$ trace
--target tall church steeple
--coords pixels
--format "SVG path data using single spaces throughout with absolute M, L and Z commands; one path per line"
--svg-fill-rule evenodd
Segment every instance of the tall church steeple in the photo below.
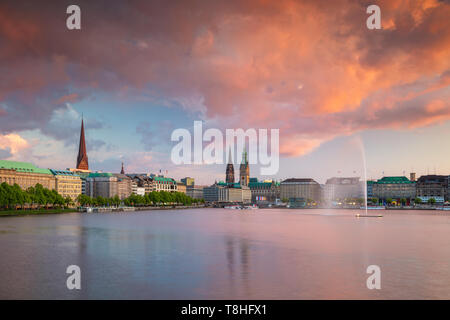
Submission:
M 125 174 L 124 167 L 124 165 L 122 161 L 121 173 L 120 171 L 121 174 Z
M 248 186 L 249 182 L 249 166 L 247 157 L 247 153 L 245 147 L 244 148 L 242 156 L 242 161 L 240 167 L 240 182 L 241 186 Z
M 234 173 L 234 169 L 232 157 L 231 152 L 231 147 L 229 150 L 228 163 L 226 169 L 226 183 L 230 183 L 230 184 L 235 182 Z
M 77 160 L 77 164 L 76 168 L 78 169 L 85 170 L 89 170 L 88 159 L 86 147 L 84 129 L 84 120 L 82 116 L 81 130 L 80 135 L 79 150 Z

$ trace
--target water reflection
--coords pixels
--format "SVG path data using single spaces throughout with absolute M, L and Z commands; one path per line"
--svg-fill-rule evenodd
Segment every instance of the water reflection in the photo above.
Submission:
M 243 287 L 245 294 L 248 295 L 250 294 L 250 273 L 249 271 L 251 267 L 250 264 L 250 241 L 244 238 L 238 238 L 237 241 L 235 237 L 226 236 L 224 242 L 225 240 L 226 251 L 227 265 L 229 273 L 229 278 L 232 289 L 234 291 L 235 282 L 239 282 Z M 239 269 L 239 274 L 235 275 L 235 269 Z M 239 260 L 235 259 L 236 254 L 239 256 Z
M 263 210 L 247 215 L 232 213 L 228 210 L 204 209 L 196 210 L 117 214 L 68 214 L 0 219 L 0 298 L 97 299 L 287 299 L 354 299 L 377 298 L 397 299 L 450 298 L 450 232 L 449 215 L 427 215 L 417 212 L 386 215 L 383 219 L 369 220 L 356 220 L 353 213 L 342 210 L 338 213 L 318 210 Z M 382 269 L 382 291 L 370 291 L 365 287 L 366 269 L 369 264 L 378 264 Z M 73 264 L 80 265 L 82 273 L 82 291 L 66 289 L 66 267 Z

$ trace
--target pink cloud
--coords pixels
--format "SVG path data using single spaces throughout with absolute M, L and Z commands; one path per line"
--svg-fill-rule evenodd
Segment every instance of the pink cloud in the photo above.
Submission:
M 0 49 L 1 65 L 12 72 L 0 76 L 0 99 L 13 107 L 14 111 L 0 117 L 9 123 L 21 121 L 24 127 L 46 126 L 46 116 L 63 103 L 94 92 L 105 92 L 126 99 L 138 93 L 162 96 L 166 99 L 202 101 L 207 119 L 219 119 L 224 127 L 280 128 L 281 150 L 286 156 L 306 154 L 328 139 L 366 129 L 411 128 L 439 123 L 449 120 L 449 102 L 450 38 L 450 4 L 440 1 L 378 1 L 382 12 L 384 30 L 369 30 L 364 26 L 367 16 L 364 4 L 354 1 L 305 1 L 281 0 L 277 1 L 224 1 L 164 2 L 132 1 L 126 4 L 81 1 L 83 24 L 82 31 L 70 32 L 64 28 L 61 12 L 65 12 L 64 4 L 44 3 L 39 10 L 7 1 L 0 8 L 0 33 L 8 43 Z M 51 103 L 40 105 L 34 102 L 46 100 Z M 190 105 L 187 109 L 198 110 L 198 106 Z M 6 125 L 3 130 L 13 130 Z

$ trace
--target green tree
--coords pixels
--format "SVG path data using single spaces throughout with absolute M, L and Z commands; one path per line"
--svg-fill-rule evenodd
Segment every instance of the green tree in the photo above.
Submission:
M 434 198 L 429 198 L 428 200 L 428 204 L 434 205 L 436 203 L 436 199 Z
M 421 204 L 422 202 L 422 200 L 418 197 L 417 196 L 414 200 L 415 204 Z

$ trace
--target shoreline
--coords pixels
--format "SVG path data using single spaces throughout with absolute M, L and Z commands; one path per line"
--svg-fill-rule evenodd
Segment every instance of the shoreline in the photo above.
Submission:
M 0 218 L 3 217 L 24 216 L 36 215 L 55 214 L 60 214 L 67 213 L 78 212 L 76 208 L 68 208 L 64 209 L 43 209 L 21 210 L 8 210 L 0 211 Z

